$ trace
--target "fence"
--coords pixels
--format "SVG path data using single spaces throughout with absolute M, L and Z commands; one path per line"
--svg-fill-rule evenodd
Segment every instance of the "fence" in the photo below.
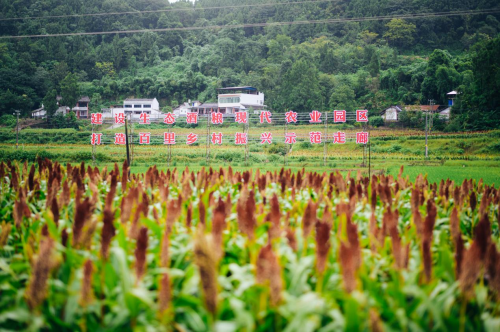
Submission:
M 167 148 L 167 163 L 169 166 L 172 158 L 172 145 L 183 144 L 187 146 L 204 144 L 206 148 L 206 163 L 210 165 L 211 151 L 215 146 L 222 146 L 226 144 L 240 145 L 245 152 L 245 163 L 249 156 L 249 143 L 253 142 L 261 144 L 283 143 L 287 147 L 284 156 L 284 165 L 287 165 L 287 155 L 296 143 L 307 141 L 311 144 L 323 145 L 323 162 L 326 166 L 329 145 L 344 144 L 349 141 L 353 141 L 364 146 L 363 155 L 363 166 L 369 165 L 369 137 L 368 114 L 367 110 L 341 111 L 300 113 L 289 111 L 282 113 L 273 113 L 269 111 L 237 112 L 233 114 L 212 113 L 206 114 L 189 113 L 183 117 L 176 117 L 171 113 L 167 113 L 160 117 L 144 113 L 137 117 L 128 116 L 122 113 L 115 114 L 114 118 L 104 117 L 102 113 L 91 113 L 92 129 L 91 141 L 93 157 L 97 146 L 107 144 L 126 145 L 130 153 L 130 163 L 134 158 L 133 150 L 135 145 L 164 144 Z M 109 134 L 100 132 L 105 124 L 115 129 L 124 127 L 126 131 Z M 358 131 L 354 133 L 342 131 L 342 127 L 349 123 L 358 125 Z M 163 129 L 162 133 L 153 133 L 151 129 Z M 306 125 L 307 129 L 295 130 Z

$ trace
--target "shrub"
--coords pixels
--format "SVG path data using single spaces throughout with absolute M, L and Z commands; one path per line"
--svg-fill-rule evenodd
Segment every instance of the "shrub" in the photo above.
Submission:
M 461 149 L 465 150 L 471 147 L 473 145 L 469 142 L 468 142 L 461 140 L 456 143 L 456 146 Z
M 6 114 L 0 117 L 0 125 L 6 126 L 7 127 L 12 128 L 16 127 L 16 118 L 14 115 Z
M 395 144 L 391 146 L 388 150 L 388 152 L 393 153 L 401 151 L 402 147 L 402 146 L 398 144 Z
M 274 154 L 268 157 L 269 162 L 274 163 L 280 162 L 281 160 L 281 159 L 278 155 Z
M 369 124 L 374 127 L 379 127 L 384 125 L 384 121 L 382 117 L 380 116 L 374 116 L 369 118 Z
M 224 152 L 219 152 L 215 155 L 215 159 L 218 160 L 231 162 L 234 160 L 240 160 L 244 159 L 244 155 L 243 154 L 239 152 L 234 152 L 226 151 Z
M 299 145 L 301 149 L 310 149 L 314 146 L 309 142 L 305 141 L 303 143 L 302 141 Z
M 494 152 L 500 152 L 500 141 L 498 141 L 488 145 L 487 148 L 489 151 Z
M 288 146 L 283 143 L 274 143 L 269 147 L 268 152 L 271 154 L 275 154 L 283 156 L 288 152 Z

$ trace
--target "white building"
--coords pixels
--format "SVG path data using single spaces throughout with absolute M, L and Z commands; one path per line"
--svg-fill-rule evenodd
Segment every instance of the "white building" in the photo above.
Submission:
M 440 118 L 441 119 L 447 122 L 450 120 L 451 108 L 452 107 L 447 107 L 447 108 L 443 110 L 438 113 Z
M 225 114 L 233 114 L 239 111 L 247 111 L 251 109 L 256 110 L 264 110 L 268 108 L 264 103 L 264 93 L 260 92 L 255 88 L 250 86 L 243 86 L 239 87 L 230 87 L 218 89 L 218 103 L 202 103 L 198 101 L 184 103 L 173 110 L 174 115 L 179 116 L 184 116 L 189 112 L 194 112 L 201 115 L 215 112 L 219 112 Z
M 202 103 L 198 101 L 191 102 L 190 100 L 187 102 L 185 102 L 180 105 L 174 109 L 173 110 L 173 114 L 176 116 L 187 116 L 185 115 L 189 112 L 191 112 L 191 108 L 194 107 L 200 106 Z
M 90 117 L 89 114 L 89 108 L 90 98 L 87 96 L 83 96 L 78 100 L 76 104 L 72 109 L 78 119 L 85 119 Z M 61 115 L 66 116 L 70 111 L 70 107 L 62 105 L 61 104 L 62 97 L 57 95 L 56 99 L 58 108 L 55 112 L 56 115 Z M 32 117 L 36 119 L 41 119 L 46 118 L 46 111 L 43 104 L 42 104 L 41 108 L 32 111 Z
M 398 120 L 398 114 L 402 111 L 401 107 L 397 106 L 392 106 L 386 109 L 385 109 L 381 116 L 384 120 L 386 122 L 397 122 Z
M 131 115 L 132 119 L 140 119 L 140 114 L 145 113 L 150 115 L 150 120 L 158 119 L 162 118 L 163 113 L 160 111 L 159 104 L 156 98 L 152 99 L 134 99 L 128 98 L 123 102 L 123 106 L 117 105 L 111 107 L 107 109 L 102 109 L 104 119 L 105 118 L 114 118 L 115 115 L 119 113 L 123 113 L 126 115 Z
M 264 103 L 264 93 L 260 92 L 255 88 L 250 86 L 243 86 L 239 87 L 230 87 L 218 89 L 218 104 L 219 112 L 227 114 L 233 114 L 239 111 L 243 111 L 251 109 L 258 110 L 266 109 L 267 107 Z
M 46 117 L 46 112 L 42 103 L 42 107 L 34 110 L 32 112 L 32 118 L 37 119 L 42 119 Z

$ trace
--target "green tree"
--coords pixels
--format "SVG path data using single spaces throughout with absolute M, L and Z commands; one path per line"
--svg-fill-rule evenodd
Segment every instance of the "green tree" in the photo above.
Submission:
M 424 100 L 433 99 L 435 103 L 444 104 L 446 103 L 446 93 L 454 89 L 456 89 L 460 82 L 460 76 L 452 64 L 452 57 L 448 52 L 437 49 L 431 54 L 426 70 L 426 76 L 422 83 L 422 92 Z
M 23 114 L 27 114 L 31 109 L 33 105 L 33 101 L 30 97 L 25 94 L 19 95 L 15 93 L 9 89 L 4 92 L 0 92 L 0 116 L 4 114 L 10 114 L 16 110 L 21 110 Z
M 59 62 L 55 64 L 50 72 L 51 79 L 55 86 L 59 86 L 63 79 L 68 75 L 69 71 L 67 63 L 63 61 L 64 62 Z
M 378 76 L 380 71 L 380 64 L 378 56 L 379 55 L 375 52 L 373 52 L 370 61 L 368 65 L 368 69 L 370 73 L 371 76 L 374 77 Z
M 113 62 L 96 62 L 95 65 L 95 69 L 94 69 L 97 76 L 97 77 L 101 78 L 101 77 L 106 75 L 112 77 L 116 74 L 114 67 Z
M 385 25 L 388 29 L 384 35 L 390 43 L 396 46 L 404 47 L 405 46 L 412 45 L 414 40 L 414 35 L 416 31 L 416 27 L 415 24 L 406 22 L 405 20 L 399 19 L 393 19 Z
M 300 60 L 295 62 L 285 76 L 280 93 L 284 99 L 284 104 L 285 108 L 292 109 L 299 112 L 303 112 L 310 111 L 314 109 L 319 109 L 322 107 L 323 103 L 321 92 L 319 85 L 319 72 L 316 67 L 304 60 Z
M 92 96 L 90 103 L 90 112 L 92 113 L 101 111 L 102 103 L 102 96 L 98 93 L 93 93 Z
M 51 89 L 46 95 L 43 99 L 43 105 L 47 115 L 47 120 L 50 121 L 53 117 L 58 108 L 57 102 L 56 97 L 57 99 L 57 93 L 55 89 Z
M 462 121 L 465 128 L 474 130 L 490 128 L 500 128 L 500 98 L 499 94 L 500 88 L 500 36 L 490 41 L 479 43 L 473 47 L 474 51 L 472 58 L 472 74 L 473 72 L 472 84 L 466 84 L 469 79 L 464 79 L 464 84 L 459 87 L 459 110 L 462 115 Z M 455 113 L 455 106 L 452 111 Z
M 379 35 L 378 33 L 367 31 L 369 30 L 365 30 L 358 34 L 358 36 L 364 43 L 369 44 L 373 43 Z
M 62 100 L 62 104 L 67 106 L 71 108 L 75 107 L 76 104 L 80 96 L 77 78 L 75 74 L 69 73 L 63 80 L 60 87 L 61 91 Z
M 270 61 L 275 62 L 279 62 L 286 57 L 287 53 L 292 45 L 293 41 L 289 36 L 283 35 L 277 35 L 275 39 L 270 40 L 268 43 L 268 57 Z
M 338 110 L 354 110 L 355 106 L 355 93 L 353 89 L 349 85 L 345 83 L 341 83 L 334 88 L 330 97 L 330 108 Z

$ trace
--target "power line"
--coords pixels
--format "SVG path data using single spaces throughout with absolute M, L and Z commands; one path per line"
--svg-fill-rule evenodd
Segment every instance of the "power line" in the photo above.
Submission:
M 127 34 L 153 32 L 186 31 L 214 29 L 249 28 L 256 27 L 277 26 L 296 25 L 319 24 L 326 24 L 350 22 L 377 21 L 396 19 L 411 19 L 459 16 L 468 15 L 491 14 L 500 12 L 500 8 L 485 10 L 473 10 L 449 12 L 423 13 L 408 14 L 385 16 L 328 19 L 316 20 L 291 21 L 279 22 L 250 23 L 244 24 L 221 25 L 203 26 L 198 26 L 171 28 L 142 29 L 136 30 L 121 30 L 111 31 L 89 32 L 66 33 L 38 35 L 20 35 L 0 36 L 0 39 L 12 39 L 33 38 L 56 37 L 76 36 L 95 35 L 122 34 Z
M 16 20 L 39 19 L 69 18 L 80 17 L 90 17 L 114 15 L 137 15 L 144 14 L 173 12 L 192 11 L 209 10 L 230 9 L 234 9 L 258 7 L 265 7 L 285 5 L 321 3 L 339 1 L 337 0 L 311 0 L 309 1 L 279 2 L 275 3 L 250 4 L 244 5 L 233 5 L 223 6 L 203 7 L 177 8 L 155 10 L 137 11 L 111 12 L 96 13 L 76 14 L 59 15 L 41 16 L 10 18 L 0 18 L 0 21 L 12 21 Z

